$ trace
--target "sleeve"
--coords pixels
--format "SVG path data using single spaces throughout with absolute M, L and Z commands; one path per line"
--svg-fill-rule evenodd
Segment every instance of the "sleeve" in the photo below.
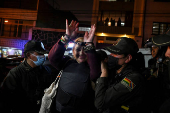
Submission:
M 8 74 L 4 80 L 2 86 L 3 84 L 3 88 L 9 91 L 9 90 L 12 91 L 16 90 L 17 86 L 17 83 L 16 78 L 12 73 L 14 72 L 10 71 L 9 72 Z
M 8 74 L 9 75 L 7 75 L 2 84 L 2 93 L 3 97 L 1 101 L 2 103 L 3 101 L 3 107 L 4 111 L 7 111 L 5 112 L 9 111 L 17 106 L 19 106 L 18 103 L 20 102 L 21 97 L 20 95 L 16 95 L 20 93 L 18 89 L 18 85 L 16 80 L 16 76 L 14 76 L 10 70 Z M 19 97 L 20 99 L 18 99 Z
M 8 111 L 20 112 L 24 109 L 28 109 L 29 98 L 28 100 L 27 96 L 25 90 L 24 91 L 23 86 L 21 82 L 21 78 L 20 77 L 24 74 L 23 72 L 21 76 L 21 74 L 16 68 L 18 67 L 14 68 L 8 73 L 8 74 L 4 81 L 3 85 L 3 89 L 4 97 L 3 97 L 5 101 L 4 102 L 4 109 Z M 23 109 L 19 109 L 18 106 L 21 108 Z
M 110 107 L 111 106 L 113 106 L 121 104 L 128 98 L 131 97 L 128 95 L 132 95 L 132 93 L 134 90 L 139 81 L 139 79 L 134 76 L 128 76 L 124 78 L 118 83 L 113 85 L 108 86 L 108 78 L 106 77 L 102 77 L 97 79 L 96 83 L 95 100 L 95 105 L 98 110 L 103 110 Z
M 69 57 L 65 57 L 64 54 L 66 49 L 63 43 L 59 40 L 52 48 L 49 53 L 48 58 L 52 66 L 53 66 L 57 69 L 59 70 L 63 67 L 66 62 L 67 61 L 71 58 Z
M 90 69 L 90 78 L 93 82 L 94 81 L 98 78 L 100 77 L 101 71 L 101 62 L 99 58 L 98 56 L 97 58 L 97 54 L 94 47 L 89 50 L 85 51 L 87 55 L 88 60 L 87 61 L 89 65 Z

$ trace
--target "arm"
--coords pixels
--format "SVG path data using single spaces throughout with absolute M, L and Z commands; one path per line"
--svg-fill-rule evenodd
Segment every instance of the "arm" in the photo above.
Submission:
M 100 67 L 100 62 L 101 62 L 99 58 L 97 56 L 94 45 L 93 46 L 94 35 L 96 28 L 94 24 L 93 26 L 92 24 L 91 29 L 88 34 L 88 32 L 85 32 L 84 38 L 84 42 L 86 42 L 85 52 L 86 52 L 88 60 L 87 58 L 87 62 L 88 62 L 90 69 L 90 79 L 93 81 L 97 79 L 100 75 L 101 72 Z
M 93 82 L 94 81 L 98 78 L 99 78 L 101 73 L 100 66 L 100 61 L 97 56 L 96 53 L 95 49 L 93 50 L 91 50 L 85 53 L 87 53 L 88 60 L 87 61 L 89 65 L 90 69 L 90 78 Z
M 23 91 L 22 91 L 17 87 L 19 87 L 18 84 L 17 80 L 18 80 L 16 73 L 13 72 L 13 68 L 8 74 L 4 80 L 2 86 L 2 91 L 3 97 L 2 102 L 4 99 L 4 110 L 10 111 L 14 109 L 12 108 L 18 107 L 16 106 L 21 106 L 22 108 L 21 103 L 22 105 L 25 103 L 20 102 L 24 99 L 22 98 L 23 96 Z
M 121 103 L 123 103 L 119 101 L 120 97 L 129 93 L 131 92 L 125 87 L 125 86 L 120 83 L 117 84 L 111 87 L 109 87 L 107 83 L 108 83 L 108 78 L 106 77 L 102 77 L 98 79 L 96 85 L 95 100 L 95 104 L 96 108 L 100 110 L 101 108 L 102 110 L 111 107 L 109 106 L 113 106 L 117 104 L 118 106 Z
M 11 69 L 5 78 L 2 84 L 2 88 L 6 91 L 10 92 L 10 93 L 14 92 L 18 89 L 18 85 L 20 78 L 20 74 L 17 70 L 16 72 L 17 68 L 16 66 L 15 68 Z
M 59 40 L 52 48 L 49 53 L 48 58 L 52 66 L 53 65 L 55 68 L 60 69 L 60 66 L 63 61 L 65 61 L 63 57 L 64 55 L 64 53 L 66 49 L 64 46 L 64 44 L 61 44 L 63 43 Z
M 66 18 L 66 34 L 63 38 L 62 36 L 61 38 L 52 48 L 49 53 L 48 57 L 50 62 L 54 67 L 59 69 L 60 67 L 64 67 L 63 66 L 68 59 L 62 56 L 64 56 L 64 53 L 68 44 L 70 40 L 74 40 L 75 37 L 77 33 L 78 29 L 79 22 L 78 24 L 77 22 L 72 20 L 73 21 L 69 24 L 71 25 L 68 25 L 68 21 Z

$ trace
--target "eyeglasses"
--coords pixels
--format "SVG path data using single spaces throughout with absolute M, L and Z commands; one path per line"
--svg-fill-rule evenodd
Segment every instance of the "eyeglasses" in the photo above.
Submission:
M 78 52 L 82 50 L 84 50 L 84 46 L 79 46 L 74 49 Z
M 73 42 L 76 44 L 80 46 L 86 46 L 85 43 L 86 42 Z

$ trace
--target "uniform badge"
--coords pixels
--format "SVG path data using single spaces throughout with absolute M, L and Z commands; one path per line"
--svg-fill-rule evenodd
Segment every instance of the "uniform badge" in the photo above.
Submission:
M 130 92 L 131 91 L 132 91 L 136 85 L 129 79 L 125 77 L 121 82 L 121 84 L 122 84 L 128 88 Z

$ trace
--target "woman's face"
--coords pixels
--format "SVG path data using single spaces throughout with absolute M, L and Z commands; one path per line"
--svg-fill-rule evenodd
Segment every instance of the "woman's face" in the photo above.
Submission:
M 87 59 L 86 53 L 84 52 L 83 47 L 83 46 L 76 44 L 75 45 L 73 49 L 73 56 L 78 63 L 81 63 L 86 61 Z

